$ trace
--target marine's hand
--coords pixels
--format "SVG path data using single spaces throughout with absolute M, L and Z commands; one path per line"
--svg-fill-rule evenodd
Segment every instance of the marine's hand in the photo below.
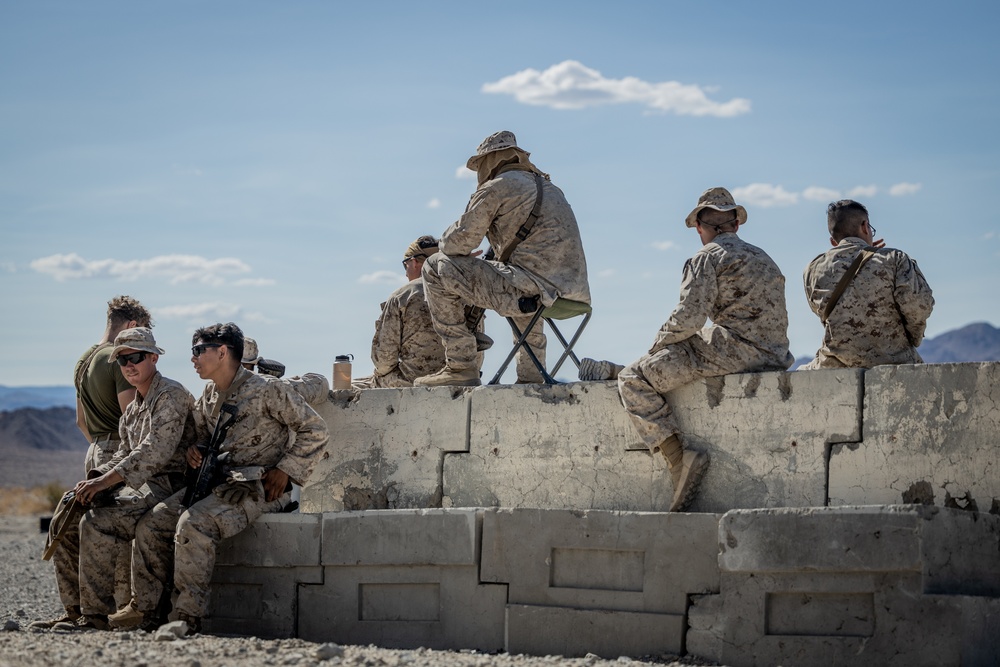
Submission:
M 288 484 L 289 476 L 284 472 L 277 468 L 267 470 L 262 479 L 266 497 L 266 501 L 270 502 L 280 497 L 284 492 Z
M 477 250 L 470 253 L 471 258 L 472 257 L 477 257 L 483 254 L 484 250 Z
M 203 457 L 201 451 L 195 446 L 191 446 L 187 448 L 186 459 L 189 466 L 193 468 L 197 468 L 201 466 Z
M 78 501 L 85 505 L 90 504 L 96 494 L 112 485 L 107 480 L 103 475 L 94 479 L 79 482 L 74 489 Z
M 877 248 L 883 248 L 885 247 L 885 243 L 884 239 L 880 238 L 881 239 L 874 240 L 872 244 L 871 243 L 872 247 Z

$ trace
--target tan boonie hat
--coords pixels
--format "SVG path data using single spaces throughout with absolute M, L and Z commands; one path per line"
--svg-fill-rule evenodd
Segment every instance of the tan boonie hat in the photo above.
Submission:
M 261 359 L 256 341 L 248 337 L 244 337 L 244 348 L 242 364 L 257 364 Z
M 418 256 L 428 257 L 439 251 L 438 244 L 438 240 L 432 236 L 428 235 L 424 235 L 417 239 L 408 246 L 403 256 L 403 260 Z
M 480 160 L 486 155 L 493 152 L 509 148 L 517 148 L 527 155 L 531 155 L 517 146 L 515 135 L 512 132 L 504 130 L 495 133 L 486 138 L 479 146 L 475 155 L 469 158 L 467 162 L 467 168 L 473 171 L 477 171 Z
M 115 362 L 120 354 L 127 350 L 141 351 L 153 354 L 162 355 L 166 352 L 157 346 L 151 329 L 146 327 L 136 327 L 121 331 L 116 337 L 114 341 L 114 347 L 109 358 L 109 363 Z
M 741 225 L 746 223 L 747 219 L 747 213 L 744 207 L 736 204 L 730 192 L 725 187 L 714 187 L 703 192 L 699 199 L 698 204 L 685 220 L 687 227 L 695 227 L 697 223 L 697 217 L 699 212 L 703 209 L 710 208 L 721 212 L 735 210 L 737 214 L 737 220 Z

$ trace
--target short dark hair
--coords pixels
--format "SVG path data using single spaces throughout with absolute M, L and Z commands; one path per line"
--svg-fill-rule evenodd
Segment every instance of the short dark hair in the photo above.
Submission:
M 233 322 L 223 324 L 219 323 L 203 327 L 196 330 L 192 338 L 192 346 L 200 342 L 209 343 L 220 343 L 231 349 L 237 364 L 241 363 L 243 358 L 245 337 L 241 329 Z
M 845 199 L 830 203 L 827 208 L 828 227 L 831 237 L 837 242 L 849 236 L 856 236 L 861 226 L 868 217 L 868 211 L 865 206 L 853 200 Z
M 708 223 L 703 219 L 702 214 L 708 209 L 704 208 L 699 210 L 697 216 L 697 221 L 704 226 L 714 228 L 718 233 L 727 232 L 733 232 L 737 231 L 739 218 L 735 210 L 733 212 L 733 219 L 720 224 L 712 224 Z
M 148 310 L 135 298 L 125 295 L 119 295 L 108 301 L 107 320 L 113 329 L 121 328 L 130 321 L 135 321 L 139 327 L 145 327 L 152 328 L 154 324 Z

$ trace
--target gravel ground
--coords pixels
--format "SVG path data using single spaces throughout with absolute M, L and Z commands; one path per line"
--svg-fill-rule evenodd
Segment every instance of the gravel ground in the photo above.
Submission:
M 27 628 L 32 621 L 54 618 L 62 614 L 51 563 L 40 560 L 45 538 L 38 530 L 38 517 L 0 516 L 0 623 L 5 627 L 0 633 L 0 667 L 45 667 L 90 665 L 104 667 L 206 667 L 218 665 L 236 665 L 240 667 L 338 665 L 353 667 L 483 667 L 487 666 L 512 667 L 602 667 L 649 662 L 664 665 L 700 665 L 713 664 L 694 659 L 672 662 L 677 656 L 661 656 L 655 660 L 642 661 L 625 658 L 606 660 L 592 656 L 572 659 L 553 656 L 546 657 L 468 652 L 437 651 L 425 649 L 397 650 L 374 647 L 311 643 L 300 639 L 267 640 L 251 637 L 230 637 L 198 635 L 184 639 L 158 640 L 153 633 L 88 631 L 65 632 Z

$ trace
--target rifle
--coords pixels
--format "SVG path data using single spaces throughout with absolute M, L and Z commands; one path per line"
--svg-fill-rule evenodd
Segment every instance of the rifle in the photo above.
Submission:
M 113 491 L 123 486 L 124 482 L 104 490 L 96 494 L 89 505 L 85 505 L 77 499 L 75 490 L 71 489 L 62 496 L 54 512 L 49 525 L 49 532 L 41 560 L 49 561 L 63 539 L 73 526 L 78 526 L 83 515 L 91 508 L 112 506 L 119 502 L 135 502 L 129 497 L 116 497 L 112 495 Z M 98 476 L 91 473 L 90 478 Z
M 186 473 L 186 490 L 182 502 L 182 507 L 189 507 L 208 496 L 212 489 L 216 484 L 220 459 L 219 451 L 230 427 L 234 424 L 238 411 L 236 405 L 223 403 L 220 408 L 221 412 L 230 416 L 226 418 L 220 414 L 213 434 L 207 446 L 202 451 L 202 462 L 198 469 L 189 468 Z
M 274 360 L 261 358 L 257 364 L 257 369 L 259 374 L 272 376 L 280 379 L 284 374 L 286 369 L 284 364 Z

